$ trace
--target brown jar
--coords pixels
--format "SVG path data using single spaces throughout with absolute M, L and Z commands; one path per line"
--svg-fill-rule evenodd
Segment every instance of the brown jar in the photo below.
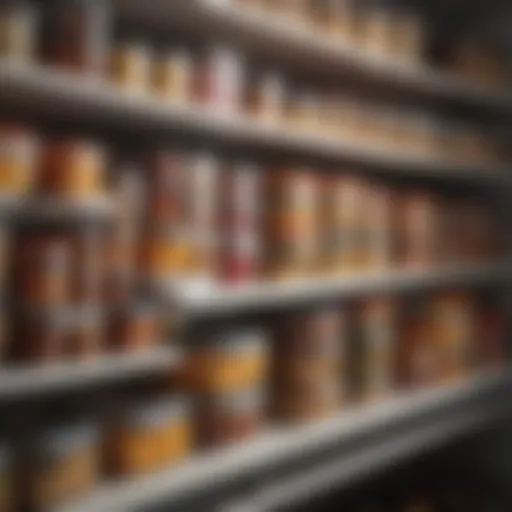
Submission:
M 243 387 L 248 387 L 262 382 L 267 378 L 268 360 L 268 351 L 265 333 L 256 329 L 244 331 L 217 334 L 215 338 L 190 346 L 190 351 L 184 366 L 184 383 L 192 389 L 203 392 L 225 391 Z
M 255 434 L 261 426 L 263 421 L 265 399 L 263 389 L 251 387 L 249 388 L 242 388 L 216 393 L 209 393 L 200 396 L 199 400 L 197 420 L 198 430 L 198 439 L 201 446 L 211 447 L 233 442 L 245 440 Z
M 29 62 L 33 60 L 36 52 L 36 42 L 38 19 L 38 13 L 33 5 L 25 1 L 11 0 L 3 3 L 0 7 L 0 54 L 5 57 L 21 62 Z
M 28 312 L 17 320 L 16 336 L 20 343 L 13 344 L 12 349 L 16 358 L 24 362 L 33 363 L 38 363 L 55 362 L 64 359 L 68 352 L 68 343 L 70 332 L 71 319 L 69 311 L 58 309 L 58 310 L 35 312 Z
M 109 430 L 106 441 L 107 467 L 110 473 L 117 475 L 137 475 L 150 473 L 162 468 L 175 464 L 189 455 L 192 445 L 192 427 L 190 417 L 190 408 L 187 402 L 180 398 L 165 398 L 150 399 L 146 402 L 137 402 L 125 405 L 122 410 L 117 411 L 113 423 Z
M 111 53 L 110 62 L 110 78 L 115 85 L 127 92 L 132 93 L 145 93 L 149 90 L 151 82 L 151 67 L 152 57 L 150 49 L 145 43 L 133 41 L 127 42 L 116 43 Z
M 83 359 L 87 359 L 95 357 L 101 354 L 105 347 L 105 333 L 106 335 L 104 312 L 100 307 L 88 307 L 77 313 L 78 317 L 70 329 L 69 337 L 67 342 L 66 351 L 72 358 Z
M 21 236 L 16 245 L 16 292 L 19 302 L 25 305 L 40 306 L 46 306 L 63 304 L 70 297 L 71 248 L 69 243 L 64 239 L 54 235 L 43 235 L 27 234 Z
M 89 141 L 78 140 L 59 140 L 48 143 L 44 152 L 39 186 L 39 190 L 45 194 L 53 194 L 66 198 L 80 200 L 101 196 L 105 191 L 106 155 L 102 147 Z
M 0 125 L 0 194 L 21 196 L 30 192 L 36 180 L 36 173 L 38 154 L 38 144 L 35 136 L 21 126 L 11 125 Z
M 41 433 L 38 437 L 32 451 L 31 466 L 28 471 L 28 483 L 26 491 L 28 495 L 31 506 L 38 510 L 46 510 L 81 497 L 92 489 L 98 480 L 100 457 L 101 457 L 98 428 L 94 425 L 85 423 L 58 428 Z
M 153 90 L 157 95 L 163 99 L 175 100 L 181 102 L 185 102 L 190 101 L 192 90 L 193 64 L 192 57 L 187 52 L 177 50 L 156 58 L 153 64 L 152 79 Z
M 44 13 L 46 17 L 45 36 L 45 55 L 47 62 L 58 66 L 92 75 L 103 75 L 106 68 L 108 46 L 110 37 L 111 21 L 111 10 L 109 4 L 100 0 L 59 0 L 46 7 Z
M 125 351 L 132 351 L 148 348 L 160 342 L 161 334 L 161 324 L 158 309 L 154 304 L 146 302 L 140 302 L 130 306 L 126 305 L 119 308 L 114 312 L 111 318 L 111 322 L 110 343 L 112 347 Z

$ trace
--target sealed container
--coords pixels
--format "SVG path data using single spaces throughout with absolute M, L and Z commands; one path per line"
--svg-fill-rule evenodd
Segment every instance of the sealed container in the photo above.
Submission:
M 105 348 L 105 343 L 106 333 L 104 312 L 101 308 L 95 307 L 89 307 L 82 310 L 78 313 L 78 318 L 74 321 L 70 331 L 66 346 L 66 351 L 72 358 L 83 359 L 88 359 L 96 356 L 102 353 Z
M 36 46 L 39 14 L 34 6 L 28 2 L 20 1 L 8 1 L 1 4 L 0 9 L 0 54 L 5 57 L 11 58 L 19 62 L 31 62 L 34 58 L 36 51 Z
M 279 74 L 271 73 L 262 73 L 251 78 L 246 85 L 245 92 L 245 109 L 248 114 L 266 122 L 282 122 L 284 117 L 285 97 L 285 87 L 284 80 Z
M 359 344 L 358 348 L 360 355 L 360 395 L 363 400 L 369 400 L 378 399 L 391 393 L 395 385 L 396 379 L 396 371 L 395 364 L 398 345 L 396 319 L 396 306 L 391 300 L 381 299 L 366 302 L 360 306 L 359 325 Z
M 82 200 L 101 196 L 105 191 L 105 178 L 107 162 L 104 148 L 97 144 L 87 140 L 74 139 L 49 141 L 44 150 L 41 172 L 39 178 L 39 190 L 45 194 L 53 194 L 71 199 Z
M 219 112 L 228 114 L 238 111 L 241 105 L 243 85 L 243 66 L 240 56 L 233 51 L 223 47 L 215 47 L 209 51 L 205 50 L 197 56 L 193 78 L 193 86 L 192 97 L 197 102 L 210 107 Z
M 93 75 L 104 75 L 106 68 L 111 27 L 111 10 L 108 2 L 97 0 L 59 0 L 46 7 L 44 13 L 46 18 L 45 35 L 45 57 L 48 62 L 66 68 Z
M 73 262 L 71 279 L 72 297 L 77 301 L 89 303 L 93 303 L 97 302 L 101 299 L 103 290 L 103 285 L 105 277 L 105 257 L 106 243 L 105 234 L 96 227 L 85 226 L 70 239 L 73 253 Z
M 143 42 L 132 41 L 118 42 L 111 51 L 110 62 L 110 78 L 115 85 L 128 92 L 133 93 L 145 93 L 150 89 L 151 79 L 152 56 L 149 47 Z
M 36 137 L 22 126 L 0 124 L 0 193 L 8 195 L 20 195 L 30 193 L 37 178 L 38 143 Z
M 14 483 L 12 461 L 12 456 L 9 449 L 4 445 L 0 445 L 0 510 L 7 512 L 14 512 L 15 508 L 14 495 Z
M 268 348 L 266 334 L 257 329 L 216 334 L 210 339 L 190 347 L 190 352 L 185 365 L 184 376 L 186 384 L 193 389 L 206 392 L 232 390 L 236 388 L 252 386 L 265 380 L 267 375 L 268 359 Z
M 15 251 L 17 255 L 16 262 L 16 294 L 19 302 L 28 305 L 46 306 L 63 304 L 70 297 L 71 259 L 71 246 L 67 240 L 55 235 L 45 235 L 27 234 L 21 236 L 16 245 Z
M 92 490 L 98 479 L 101 453 L 98 428 L 95 424 L 84 423 L 52 429 L 39 434 L 32 452 L 31 466 L 28 470 L 28 485 L 26 491 L 30 498 L 31 505 L 38 510 L 46 510 L 82 496 Z
M 149 400 L 145 402 L 140 400 L 125 405 L 122 410 L 117 411 L 107 435 L 106 444 L 107 467 L 110 472 L 116 475 L 138 475 L 152 472 L 180 461 L 190 454 L 192 443 L 192 428 L 189 404 L 183 398 L 170 398 L 165 397 Z
M 210 447 L 247 439 L 254 435 L 261 427 L 263 422 L 265 409 L 265 395 L 264 390 L 258 387 L 250 387 L 200 395 L 197 414 L 198 438 L 200 445 Z
M 68 353 L 68 343 L 70 332 L 71 318 L 68 310 L 57 309 L 52 311 L 30 312 L 17 319 L 17 324 L 15 331 L 20 342 L 13 345 L 12 349 L 17 359 L 26 362 L 40 363 L 47 362 L 54 362 L 65 358 Z
M 144 349 L 154 345 L 160 341 L 161 335 L 161 321 L 158 308 L 155 304 L 146 301 L 122 306 L 115 310 L 110 319 L 111 324 L 110 333 L 110 343 L 114 348 L 128 351 Z
M 153 64 L 152 79 L 153 89 L 157 95 L 164 99 L 176 100 L 182 102 L 190 101 L 192 89 L 193 67 L 193 63 L 192 56 L 185 51 L 176 50 L 156 58 Z

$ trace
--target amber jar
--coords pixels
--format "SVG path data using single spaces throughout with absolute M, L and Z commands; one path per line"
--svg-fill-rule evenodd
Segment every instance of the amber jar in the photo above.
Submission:
M 69 243 L 64 239 L 54 235 L 37 235 L 28 233 L 21 236 L 17 241 L 15 250 L 17 255 L 16 262 L 16 293 L 19 302 L 26 305 L 40 305 L 45 306 L 62 304 L 70 297 L 71 248 Z
M 46 510 L 82 496 L 91 490 L 98 480 L 100 458 L 101 454 L 98 428 L 93 424 L 86 423 L 57 428 L 41 433 L 38 437 L 32 452 L 31 465 L 28 471 L 28 484 L 26 489 L 32 508 L 39 510 Z
M 53 194 L 71 199 L 82 200 L 100 196 L 104 193 L 106 165 L 106 155 L 102 147 L 89 141 L 78 140 L 58 140 L 49 142 L 45 148 L 39 184 L 39 188 L 42 193 Z
M 65 358 L 68 353 L 68 341 L 71 330 L 70 327 L 72 321 L 68 310 L 56 309 L 58 310 L 35 312 L 28 312 L 17 319 L 14 331 L 21 343 L 13 344 L 12 350 L 17 359 L 27 362 L 41 363 L 44 362 L 54 362 Z
M 112 50 L 110 60 L 110 77 L 113 83 L 124 90 L 131 93 L 144 93 L 149 90 L 151 82 L 151 75 L 152 57 L 150 49 L 145 43 L 133 41 L 118 42 Z
M 193 390 L 207 392 L 231 390 L 236 388 L 252 386 L 266 379 L 268 364 L 268 352 L 266 336 L 264 332 L 256 329 L 252 330 L 216 334 L 213 339 L 207 340 L 189 347 L 189 353 L 184 368 L 184 383 Z
M 173 51 L 154 59 L 152 74 L 152 83 L 154 92 L 161 98 L 185 102 L 190 101 L 192 90 L 193 62 L 191 55 L 184 51 Z
M 112 347 L 122 350 L 130 351 L 148 348 L 160 341 L 161 332 L 161 325 L 159 311 L 155 304 L 148 302 L 140 302 L 129 306 L 125 305 L 118 308 L 111 316 L 110 343 Z
M 10 125 L 0 125 L 0 193 L 8 195 L 21 195 L 30 192 L 37 178 L 36 169 L 37 171 L 38 145 L 36 138 L 22 126 Z
M 52 64 L 69 69 L 93 75 L 103 75 L 106 69 L 111 23 L 111 10 L 109 4 L 100 0 L 59 0 L 44 8 L 44 12 L 46 20 L 45 33 L 45 56 L 47 61 Z
M 0 7 L 0 54 L 5 57 L 11 58 L 20 62 L 28 62 L 33 60 L 36 49 L 36 40 L 39 16 L 34 6 L 27 2 L 15 0 L 11 0 L 3 3 Z
M 180 461 L 190 454 L 192 443 L 192 428 L 189 403 L 181 398 L 169 398 L 165 397 L 144 402 L 137 402 L 125 405 L 122 410 L 117 412 L 112 425 L 109 429 L 106 440 L 107 467 L 110 472 L 116 475 L 138 475 L 152 472 Z
M 263 423 L 265 395 L 262 389 L 251 387 L 201 395 L 199 399 L 197 419 L 198 433 L 198 440 L 201 445 L 209 447 L 247 439 L 255 434 Z
M 0 446 L 0 510 L 7 512 L 15 512 L 14 493 L 14 485 L 12 455 L 9 449 L 5 446 Z
M 78 359 L 88 359 L 97 356 L 103 352 L 105 348 L 105 338 L 106 334 L 104 310 L 99 307 L 90 307 L 82 309 L 77 315 L 79 317 L 73 322 L 66 345 L 66 352 L 70 357 Z

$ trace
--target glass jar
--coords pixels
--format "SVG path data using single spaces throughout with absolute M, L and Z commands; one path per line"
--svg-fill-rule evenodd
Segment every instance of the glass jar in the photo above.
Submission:
M 155 304 L 148 302 L 139 302 L 131 305 L 126 305 L 118 308 L 111 317 L 110 341 L 112 346 L 118 349 L 129 351 L 145 349 L 160 342 L 161 334 L 161 326 L 159 312 Z
M 37 178 L 38 143 L 36 137 L 22 126 L 10 125 L 0 125 L 0 194 L 20 196 L 29 193 L 32 189 Z
M 193 63 L 192 56 L 185 51 L 176 50 L 158 57 L 153 64 L 152 81 L 154 91 L 160 97 L 164 99 L 175 100 L 183 103 L 190 101 L 192 90 Z
M 181 398 L 164 397 L 155 399 L 126 404 L 121 410 L 117 411 L 113 423 L 108 432 L 106 448 L 108 469 L 112 474 L 124 476 L 146 474 L 179 462 L 189 455 L 192 445 L 192 426 L 190 418 L 190 408 L 188 402 Z
M 60 196 L 67 199 L 82 200 L 97 197 L 103 195 L 105 191 L 106 155 L 103 147 L 90 141 L 82 140 L 57 140 L 47 144 L 44 152 L 39 187 L 41 193 Z
M 38 13 L 35 7 L 29 3 L 24 1 L 12 0 L 3 3 L 0 7 L 0 54 L 5 57 L 11 58 L 18 62 L 31 62 L 34 58 L 36 51 L 36 40 L 39 17 Z
M 250 387 L 221 392 L 204 394 L 199 397 L 197 423 L 199 428 L 198 439 L 200 445 L 210 447 L 248 439 L 258 431 L 262 424 L 264 415 L 265 397 L 264 391 L 258 387 Z
M 151 76 L 152 56 L 148 45 L 142 42 L 132 41 L 126 41 L 115 44 L 112 50 L 110 61 L 110 78 L 115 85 L 127 92 L 136 94 L 145 93 L 149 90 L 151 82 Z
M 100 76 L 105 73 L 111 29 L 111 10 L 108 2 L 100 0 L 58 0 L 45 8 L 44 12 L 46 20 L 44 44 L 45 44 L 45 57 L 48 62 L 57 66 L 83 73 Z
M 26 491 L 30 498 L 31 505 L 38 510 L 45 510 L 78 498 L 92 489 L 98 479 L 100 458 L 101 454 L 98 429 L 96 425 L 88 423 L 83 423 L 49 430 L 39 435 L 32 452 L 31 466 L 29 470 L 28 487 Z
M 265 332 L 255 329 L 245 331 L 221 333 L 216 335 L 213 339 L 191 346 L 184 370 L 184 379 L 187 386 L 193 389 L 206 392 L 231 390 L 236 388 L 252 386 L 266 379 L 268 362 L 268 347 Z

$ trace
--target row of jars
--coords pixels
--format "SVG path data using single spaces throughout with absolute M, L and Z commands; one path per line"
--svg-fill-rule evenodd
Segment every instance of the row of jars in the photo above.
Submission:
M 182 461 L 197 448 L 209 448 L 247 439 L 258 433 L 267 421 L 294 423 L 320 421 L 350 404 L 386 399 L 398 390 L 435 385 L 467 376 L 471 371 L 501 364 L 504 360 L 503 318 L 497 301 L 492 296 L 471 294 L 462 289 L 429 296 L 415 296 L 402 299 L 377 298 L 343 306 L 323 306 L 299 312 L 279 314 L 263 330 L 259 327 L 218 328 L 197 332 L 187 344 L 184 365 L 174 377 L 165 376 L 153 391 L 145 390 L 108 392 L 96 407 L 98 421 L 78 421 L 39 429 L 21 449 L 23 482 L 21 497 L 41 511 L 88 492 L 103 478 L 148 474 Z M 20 456 L 6 448 L 0 449 L 1 499 L 7 499 L 6 491 L 15 489 L 8 478 L 15 457 Z M 175 394 L 163 392 L 170 384 Z

